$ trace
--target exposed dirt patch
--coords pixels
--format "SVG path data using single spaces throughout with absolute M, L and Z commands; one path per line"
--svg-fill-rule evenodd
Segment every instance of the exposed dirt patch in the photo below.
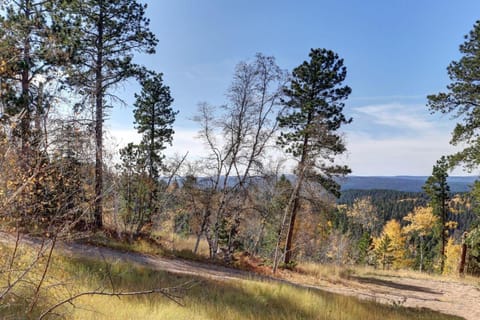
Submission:
M 459 316 L 469 320 L 476 320 L 480 319 L 480 290 L 474 285 L 470 285 L 458 282 L 450 281 L 431 280 L 382 276 L 370 277 L 351 277 L 349 281 L 343 281 L 335 285 L 327 285 L 321 288 L 328 291 L 346 295 L 354 296 L 384 303 L 394 304 L 409 307 L 427 308 L 447 314 Z
M 171 259 L 134 253 L 116 251 L 111 249 L 76 243 L 59 243 L 58 247 L 63 253 L 83 257 L 125 261 L 159 270 L 181 274 L 191 275 L 220 280 L 230 280 L 255 278 L 286 282 L 297 286 L 331 292 L 389 304 L 394 304 L 409 307 L 427 308 L 447 314 L 459 316 L 469 320 L 480 320 L 480 294 L 479 283 L 473 285 L 452 281 L 447 281 L 387 276 L 369 276 L 357 277 L 353 276 L 334 283 L 319 279 L 314 286 L 303 283 L 293 282 L 287 279 L 281 279 L 258 275 L 254 273 L 200 262 L 177 259 Z M 0 242 L 12 243 L 16 240 L 13 236 L 0 232 Z M 23 238 L 22 242 L 34 246 L 39 245 L 35 239 Z

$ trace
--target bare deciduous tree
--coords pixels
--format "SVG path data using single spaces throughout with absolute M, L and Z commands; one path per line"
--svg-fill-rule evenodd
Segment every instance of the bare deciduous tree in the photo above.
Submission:
M 207 159 L 207 175 L 211 178 L 208 187 L 211 192 L 211 200 L 215 199 L 215 204 L 207 213 L 209 223 L 206 227 L 211 259 L 216 257 L 222 232 L 224 232 L 225 256 L 228 260 L 233 253 L 244 204 L 248 196 L 247 186 L 253 177 L 262 174 L 264 157 L 277 129 L 277 116 L 280 110 L 281 89 L 286 79 L 285 73 L 276 64 L 274 58 L 258 54 L 253 62 L 242 62 L 237 65 L 232 83 L 227 93 L 228 103 L 221 108 L 222 113 L 205 103 L 199 104 L 199 112 L 195 119 L 201 126 L 200 136 L 205 143 L 210 153 Z

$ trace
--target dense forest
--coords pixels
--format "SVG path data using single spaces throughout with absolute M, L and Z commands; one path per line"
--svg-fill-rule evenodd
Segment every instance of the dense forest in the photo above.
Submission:
M 197 255 L 201 243 L 208 245 L 208 259 L 233 265 L 241 253 L 257 257 L 275 273 L 278 268 L 293 268 L 299 260 L 346 265 L 365 264 L 384 269 L 411 269 L 440 273 L 458 273 L 458 268 L 472 274 L 480 273 L 480 236 L 479 217 L 480 185 L 475 184 L 471 192 L 452 193 L 447 181 L 449 169 L 461 164 L 472 167 L 479 166 L 478 142 L 478 65 L 480 38 L 479 21 L 460 47 L 463 57 L 448 68 L 452 83 L 447 93 L 429 96 L 429 108 L 436 112 L 464 112 L 464 123 L 459 123 L 453 135 L 454 143 L 465 143 L 466 148 L 458 153 L 438 160 L 421 193 L 386 190 L 341 190 L 337 179 L 351 173 L 349 167 L 336 161 L 347 151 L 341 130 L 353 120 L 343 112 L 352 89 L 344 83 L 348 72 L 338 53 L 323 48 L 311 49 L 306 60 L 290 71 L 282 69 L 273 57 L 260 54 L 237 64 L 222 107 L 201 101 L 195 120 L 199 129 L 199 143 L 203 143 L 209 156 L 191 160 L 187 154 L 168 159 L 163 152 L 174 140 L 173 124 L 178 112 L 172 108 L 173 97 L 160 72 L 138 64 L 136 58 L 140 54 L 154 54 L 158 39 L 151 31 L 145 14 L 146 6 L 137 1 L 77 1 L 21 0 L 5 2 L 0 15 L 0 228 L 10 233 L 31 235 L 51 242 L 46 252 L 53 252 L 56 242 L 88 238 L 101 233 L 128 243 L 145 237 L 161 244 L 172 234 L 194 239 L 190 251 Z M 114 151 L 105 148 L 105 119 L 123 102 L 118 93 L 124 81 L 137 81 L 141 89 L 134 96 L 133 110 L 136 128 L 142 141 Z M 0 273 L 11 272 L 17 257 L 15 252 L 0 265 Z M 9 279 L 1 298 L 7 296 L 20 283 Z M 43 284 L 41 279 L 29 286 L 38 292 Z M 27 265 L 19 278 L 28 273 L 31 267 Z M 38 303 L 34 297 L 30 302 L 32 308 Z
M 344 204 L 351 207 L 358 198 L 369 198 L 374 206 L 377 210 L 377 215 L 384 223 L 389 220 L 394 219 L 400 221 L 409 213 L 413 211 L 416 207 L 424 207 L 429 205 L 429 198 L 427 194 L 423 192 L 404 192 L 393 190 L 347 190 L 342 192 L 341 196 L 336 202 L 341 205 Z M 451 196 L 457 200 L 452 202 L 452 208 L 447 219 L 457 223 L 456 233 L 461 234 L 465 231 L 470 230 L 475 223 L 476 219 L 476 213 L 470 205 L 466 205 L 472 200 L 467 193 L 459 193 Z M 469 199 L 466 201 L 457 201 L 461 199 Z
M 425 192 L 405 192 L 393 190 L 345 190 L 337 201 L 339 209 L 334 219 L 336 227 L 344 233 L 348 233 L 354 230 L 355 220 L 351 218 L 360 213 L 371 211 L 376 220 L 375 225 L 372 229 L 372 233 L 381 234 L 382 230 L 389 221 L 398 221 L 402 229 L 408 234 L 408 230 L 415 223 L 410 218 L 413 213 L 419 213 L 419 208 L 429 208 L 431 201 L 429 195 Z M 466 193 L 451 194 L 449 205 L 449 209 L 446 215 L 447 224 L 455 227 L 445 231 L 452 239 L 458 243 L 462 242 L 462 236 L 465 232 L 477 226 L 477 214 L 471 203 L 475 201 L 470 194 Z M 430 237 L 426 243 L 426 250 L 434 254 L 438 239 L 438 230 L 436 231 L 432 228 Z M 474 270 L 478 270 L 476 257 L 472 256 L 470 269 Z M 427 219 L 426 223 L 434 223 L 435 219 L 429 213 L 422 218 Z M 436 255 L 431 255 L 432 260 Z M 418 267 L 418 261 L 414 264 Z M 420 224 L 425 222 L 418 221 Z M 429 267 L 433 268 L 432 263 Z M 405 241 L 409 240 L 405 237 Z

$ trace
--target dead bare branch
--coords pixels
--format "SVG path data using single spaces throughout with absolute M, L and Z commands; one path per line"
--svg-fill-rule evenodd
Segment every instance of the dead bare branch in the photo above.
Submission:
M 83 296 L 113 296 L 117 297 L 130 296 L 137 296 L 144 295 L 159 294 L 165 297 L 179 305 L 183 307 L 185 305 L 180 301 L 184 296 L 176 293 L 191 289 L 193 287 L 198 284 L 198 281 L 192 280 L 178 286 L 166 288 L 156 288 L 148 290 L 139 291 L 119 292 L 91 291 L 81 292 L 55 304 L 49 308 L 39 316 L 39 320 L 43 320 L 46 316 L 59 307 L 67 303 L 70 303 L 75 300 Z

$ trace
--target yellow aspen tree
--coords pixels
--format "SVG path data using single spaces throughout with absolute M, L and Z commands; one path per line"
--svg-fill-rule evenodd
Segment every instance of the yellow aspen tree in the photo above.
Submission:
M 347 215 L 355 222 L 359 224 L 363 227 L 364 231 L 369 232 L 371 235 L 376 226 L 378 226 L 379 221 L 378 214 L 378 210 L 373 203 L 370 196 L 355 199 L 352 207 L 347 210 Z
M 375 254 L 377 259 L 377 263 L 381 262 L 383 268 L 391 266 L 396 269 L 406 266 L 406 261 L 405 256 L 406 252 L 405 247 L 406 238 L 402 232 L 401 224 L 397 220 L 393 219 L 387 222 L 383 228 L 381 235 L 373 239 L 373 245 Z
M 432 233 L 434 227 L 438 222 L 438 217 L 434 215 L 432 207 L 416 207 L 413 212 L 411 212 L 403 219 L 410 223 L 402 229 L 405 234 L 409 234 L 414 237 L 418 237 L 420 244 L 419 243 L 420 251 L 420 272 L 423 272 L 424 253 L 423 249 L 424 245 L 424 238 Z
M 451 236 L 447 242 L 445 249 L 445 263 L 444 267 L 443 274 L 446 275 L 456 274 L 458 270 L 461 252 L 461 245 L 457 244 L 455 244 L 454 240 Z

